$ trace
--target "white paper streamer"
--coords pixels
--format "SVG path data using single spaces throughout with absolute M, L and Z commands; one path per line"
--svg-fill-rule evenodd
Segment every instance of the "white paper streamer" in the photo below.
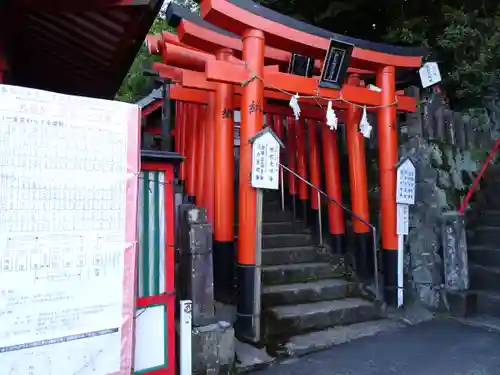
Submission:
M 372 129 L 372 126 L 369 124 L 367 116 L 366 106 L 364 106 L 362 116 L 360 123 L 360 133 L 366 138 L 370 138 L 371 133 Z
M 338 119 L 333 108 L 333 106 L 332 101 L 328 101 L 328 106 L 326 114 L 326 118 L 327 126 L 329 126 L 330 130 L 337 130 L 338 123 Z
M 289 104 L 292 109 L 293 109 L 294 115 L 296 120 L 299 120 L 301 112 L 301 110 L 298 103 L 299 95 L 297 94 L 293 96 L 292 97 Z
M 382 90 L 378 87 L 372 84 L 369 84 L 367 88 L 372 91 L 378 92 L 382 92 Z

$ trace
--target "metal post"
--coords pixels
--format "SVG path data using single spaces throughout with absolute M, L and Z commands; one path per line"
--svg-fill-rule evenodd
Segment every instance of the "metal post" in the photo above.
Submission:
M 284 193 L 284 176 L 283 169 L 284 168 L 280 167 L 280 171 L 281 189 L 281 206 L 283 212 L 285 210 Z
M 260 325 L 261 307 L 261 275 L 262 253 L 262 224 L 263 202 L 263 189 L 257 189 L 256 200 L 256 221 L 255 244 L 255 262 L 254 295 L 254 308 L 253 312 L 254 320 L 254 339 L 256 343 L 260 342 L 261 324 Z
M 397 269 L 398 275 L 398 281 L 397 288 L 398 286 L 397 300 L 398 308 L 402 307 L 404 303 L 404 276 L 403 272 L 404 264 L 404 235 L 398 235 L 398 271 Z
M 319 191 L 317 191 L 318 203 L 318 226 L 320 242 L 320 247 L 324 247 L 323 237 L 322 220 L 322 208 L 321 195 Z
M 371 230 L 373 235 L 373 245 L 374 267 L 375 286 L 376 290 L 376 297 L 378 301 L 382 301 L 382 295 L 380 287 L 379 274 L 378 256 L 377 243 L 377 235 L 376 228 L 371 226 Z
M 192 375 L 192 301 L 188 300 L 183 300 L 185 301 L 180 301 L 180 375 Z

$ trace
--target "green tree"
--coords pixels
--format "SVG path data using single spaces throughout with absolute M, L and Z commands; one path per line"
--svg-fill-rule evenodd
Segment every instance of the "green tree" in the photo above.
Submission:
M 499 62 L 500 42 L 500 10 L 497 0 L 389 0 L 380 1 L 366 0 L 335 1 L 325 0 L 259 0 L 262 4 L 280 12 L 332 31 L 368 40 L 404 45 L 425 46 L 430 49 L 427 58 L 439 62 L 443 77 L 443 87 L 454 109 L 460 109 L 485 106 L 485 102 L 491 102 L 499 91 L 500 66 Z
M 154 86 L 154 77 L 149 77 L 143 75 L 143 69 L 148 67 L 153 61 L 162 61 L 158 56 L 150 56 L 145 45 L 145 43 L 140 49 L 133 63 L 116 96 L 117 100 L 133 103 L 139 100 L 150 93 Z M 164 31 L 175 32 L 175 29 L 170 28 L 167 24 L 163 14 L 160 13 L 153 23 L 149 33 L 154 34 Z

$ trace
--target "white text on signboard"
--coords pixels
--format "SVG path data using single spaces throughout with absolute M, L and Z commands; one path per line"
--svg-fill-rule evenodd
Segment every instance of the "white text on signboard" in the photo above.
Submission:
M 256 138 L 252 147 L 252 169 L 251 184 L 255 188 L 278 190 L 279 188 L 279 173 L 280 151 L 280 146 L 277 140 L 269 131 Z
M 421 77 L 422 87 L 425 88 L 429 87 L 438 83 L 442 80 L 438 65 L 436 62 L 427 62 L 419 71 L 420 79 Z
M 416 171 L 414 166 L 412 162 L 407 158 L 397 169 L 397 173 L 396 202 L 402 204 L 408 204 L 413 205 L 415 202 L 416 176 Z

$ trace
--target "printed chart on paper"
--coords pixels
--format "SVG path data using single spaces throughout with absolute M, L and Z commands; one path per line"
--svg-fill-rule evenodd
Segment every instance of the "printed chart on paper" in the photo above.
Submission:
M 0 85 L 0 339 L 0 375 L 63 375 L 109 374 L 119 372 L 123 305 L 123 285 L 125 241 L 125 219 L 127 172 L 127 111 L 120 109 L 121 103 L 68 96 L 30 89 Z

